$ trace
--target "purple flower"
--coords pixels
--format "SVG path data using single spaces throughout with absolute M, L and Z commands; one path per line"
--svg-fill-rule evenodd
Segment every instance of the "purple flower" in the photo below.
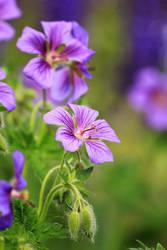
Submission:
M 0 82 L 0 104 L 2 104 L 8 111 L 9 112 L 13 110 L 14 108 L 15 110 L 16 105 L 14 92 L 12 88 L 7 85 L 6 83 Z M 4 79 L 6 76 L 6 75 L 0 68 L 0 80 Z
M 21 51 L 32 54 L 36 54 L 39 56 L 33 59 L 28 63 L 24 69 L 24 73 L 30 78 L 39 84 L 39 86 L 45 89 L 50 88 L 55 81 L 55 69 L 60 65 L 69 65 L 74 62 L 85 63 L 94 53 L 92 50 L 87 48 L 80 40 L 73 37 L 72 34 L 72 22 L 59 21 L 61 22 L 41 22 L 45 35 L 40 32 L 28 27 L 24 28 L 22 36 L 18 39 L 17 46 Z
M 129 93 L 129 100 L 132 105 L 136 110 L 144 112 L 147 120 L 148 124 L 155 129 L 160 130 L 167 130 L 167 75 L 161 72 L 154 68 L 145 68 L 138 73 L 136 77 L 136 80 L 134 85 L 131 89 Z
M 86 77 L 90 80 L 92 78 L 87 68 L 86 64 L 88 60 L 89 59 L 88 57 L 86 62 L 85 60 L 85 63 L 75 62 L 65 67 L 61 68 L 55 72 L 55 75 L 54 82 L 52 86 L 50 91 L 52 100 L 60 102 L 67 101 L 64 103 L 72 103 L 75 101 L 88 91 L 88 87 L 84 78 Z M 83 45 L 87 47 L 89 38 L 88 37 L 88 33 L 76 22 L 72 22 L 72 33 L 73 37 L 79 40 Z
M 20 17 L 21 16 L 21 12 L 19 8 L 17 7 L 16 2 L 15 0 L 0 0 L 0 40 L 8 40 L 14 37 L 15 31 L 12 26 L 7 23 L 6 20 L 9 20 Z
M 72 117 L 71 114 L 61 107 L 58 107 L 49 112 L 44 115 L 44 121 L 48 124 L 61 126 L 63 127 L 58 128 L 56 134 L 55 140 L 62 142 L 64 149 L 71 152 L 75 152 L 80 148 L 83 143 L 85 143 L 87 152 L 90 159 L 93 163 L 100 164 L 104 162 L 108 162 L 113 161 L 113 156 L 109 148 L 105 144 L 102 140 L 107 140 L 113 142 L 119 143 L 120 141 L 114 131 L 105 120 L 94 120 L 98 117 L 98 112 L 92 109 L 82 105 L 68 104 L 73 113 Z
M 27 185 L 27 183 L 22 176 L 22 173 L 24 165 L 24 155 L 19 151 L 14 151 L 12 155 L 14 166 L 15 178 L 15 182 L 13 186 L 9 183 L 7 181 L 1 180 L 0 183 L 0 230 L 4 230 L 12 226 L 13 217 L 12 206 L 12 197 L 15 197 L 24 199 L 24 195 L 18 191 L 20 191 L 24 189 Z

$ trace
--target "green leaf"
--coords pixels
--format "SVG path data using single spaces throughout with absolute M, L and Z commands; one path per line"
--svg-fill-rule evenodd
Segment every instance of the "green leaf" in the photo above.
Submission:
M 76 175 L 78 180 L 82 182 L 83 182 L 87 181 L 93 171 L 94 167 L 92 167 L 94 166 L 90 167 L 86 169 L 79 170 L 78 168 L 76 171 Z
M 159 243 L 158 242 L 156 249 L 157 250 L 165 250 L 165 248 Z
M 6 111 L 5 107 L 1 104 L 0 105 L 0 112 L 2 112 Z

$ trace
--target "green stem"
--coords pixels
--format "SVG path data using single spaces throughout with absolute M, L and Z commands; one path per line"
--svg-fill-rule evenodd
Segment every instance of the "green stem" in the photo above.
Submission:
M 62 170 L 64 165 L 64 161 L 66 156 L 68 153 L 66 150 L 63 155 L 60 167 L 55 180 L 54 185 L 54 186 L 57 185 L 57 184 L 59 181 Z
M 78 151 L 76 151 L 77 156 L 78 160 L 78 163 L 81 163 L 81 160 L 80 155 Z
M 37 113 L 39 110 L 42 104 L 42 102 L 38 102 L 33 109 L 32 112 L 30 120 L 30 125 L 29 123 L 30 127 L 30 131 L 33 132 L 35 127 L 35 122 L 37 117 Z
M 49 192 L 48 194 L 42 210 L 41 214 L 40 214 L 38 223 L 40 223 L 45 220 L 46 215 L 49 207 L 57 191 L 58 190 L 64 186 L 61 184 L 58 185 L 54 186 Z
M 1 123 L 1 128 L 5 128 L 5 121 L 3 112 L 0 113 Z
M 54 167 L 50 170 L 49 171 L 45 177 L 42 184 L 40 192 L 39 202 L 38 211 L 38 215 L 40 215 L 42 208 L 44 196 L 45 188 L 49 179 L 56 169 L 58 169 L 59 166 L 55 166 L 57 167 Z
M 43 103 L 43 109 L 45 112 L 46 106 L 46 90 L 44 89 L 42 89 L 42 93 Z

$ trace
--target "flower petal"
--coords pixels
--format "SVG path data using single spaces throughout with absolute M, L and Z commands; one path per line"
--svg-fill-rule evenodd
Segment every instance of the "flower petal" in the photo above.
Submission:
M 54 71 L 48 63 L 41 58 L 35 58 L 31 60 L 30 60 L 28 64 L 25 67 L 23 71 L 27 77 L 28 77 L 36 82 L 41 88 L 45 89 L 50 88 L 53 83 L 54 75 Z
M 78 67 L 84 76 L 88 78 L 88 79 L 92 79 L 92 75 L 90 74 L 86 65 L 87 64 L 79 64 Z
M 100 120 L 95 121 L 92 125 L 95 125 L 95 129 L 89 131 L 90 138 L 95 138 L 99 139 L 106 140 L 117 143 L 120 143 L 120 141 L 115 132 L 105 120 L 100 119 Z
M 87 62 L 95 53 L 93 50 L 89 49 L 85 46 L 78 40 L 76 39 L 72 39 L 65 48 L 60 54 L 62 57 L 63 58 L 68 58 L 70 60 L 78 62 L 83 63 Z
M 6 74 L 0 67 L 0 80 L 2 80 L 6 78 Z
M 68 103 L 72 103 L 76 101 L 78 99 L 88 91 L 88 87 L 85 80 L 77 75 L 75 72 L 73 75 L 73 79 L 72 88 L 73 88 L 71 97 L 69 98 Z
M 36 30 L 29 27 L 25 27 L 20 38 L 18 40 L 16 45 L 18 49 L 24 52 L 32 54 L 40 54 L 45 55 L 46 51 L 46 39 L 44 35 L 41 32 L 37 31 Z
M 108 148 L 104 142 L 100 141 L 85 141 L 86 147 L 87 152 L 90 159 L 93 163 L 97 164 L 101 164 L 105 162 L 112 162 L 114 161 L 112 153 L 109 148 Z
M 82 140 L 78 140 L 71 132 L 69 129 L 62 127 L 60 129 L 59 127 L 56 133 L 55 140 L 58 141 L 62 142 L 64 149 L 68 151 L 73 152 L 77 151 L 82 144 L 83 142 Z
M 1 182 L 0 180 L 0 230 L 5 230 L 7 228 L 12 226 L 13 215 L 12 214 L 11 197 L 12 186 L 7 182 L 2 180 Z
M 21 14 L 21 10 L 17 7 L 16 2 L 15 0 L 1 0 L 0 3 L 0 17 L 1 21 L 2 19 L 4 20 L 8 20 L 20 17 L 22 13 Z
M 14 165 L 14 169 L 16 181 L 16 183 L 14 187 L 14 189 L 18 190 L 19 191 L 23 189 L 27 186 L 27 182 L 25 180 L 22 176 L 22 172 L 24 167 L 24 154 L 23 156 L 22 152 L 18 151 L 14 151 L 12 155 Z
M 15 31 L 13 27 L 9 24 L 6 22 L 0 21 L 0 41 L 5 40 L 9 40 L 13 38 L 15 33 Z
M 75 21 L 73 21 L 72 24 L 72 32 L 74 36 L 74 38 L 78 38 L 76 39 L 80 40 L 80 42 L 86 46 L 88 46 L 89 37 L 87 31 L 83 28 Z
M 84 129 L 86 128 L 93 123 L 98 116 L 99 115 L 98 111 L 92 109 L 88 107 L 83 105 L 69 104 L 68 106 L 72 109 L 74 113 L 76 118 L 77 128 L 80 129 Z
M 9 112 L 13 110 L 14 108 L 15 110 L 16 105 L 14 92 L 12 88 L 7 85 L 6 83 L 0 82 L 0 102 L 8 111 Z
M 72 23 L 70 22 L 61 21 L 53 22 L 48 22 L 42 21 L 41 24 L 46 35 L 47 36 L 51 51 L 52 50 L 54 50 L 62 44 L 66 44 L 70 37 L 70 35 L 72 27 Z
M 71 116 L 66 110 L 61 107 L 58 107 L 45 114 L 43 118 L 45 123 L 53 125 L 61 125 L 59 126 L 63 125 L 68 128 L 72 131 L 74 129 L 74 125 L 73 120 Z
M 51 98 L 56 101 L 62 101 L 66 99 L 70 94 L 71 86 L 72 85 L 70 81 L 70 70 L 67 68 L 61 68 L 63 69 L 56 70 L 54 76 L 54 82 L 51 88 Z

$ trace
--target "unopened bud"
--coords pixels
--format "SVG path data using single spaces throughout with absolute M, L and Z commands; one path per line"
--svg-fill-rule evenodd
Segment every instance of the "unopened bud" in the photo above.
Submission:
M 96 233 L 97 226 L 96 225 L 96 220 L 94 212 L 92 208 L 88 206 L 86 207 L 84 207 L 81 212 L 82 214 L 82 220 L 88 236 L 92 241 L 93 243 L 94 241 L 94 237 Z
M 80 216 L 78 212 L 76 211 L 74 211 L 70 214 L 69 219 L 69 228 L 71 235 L 71 236 L 75 241 L 77 238 L 80 226 Z

